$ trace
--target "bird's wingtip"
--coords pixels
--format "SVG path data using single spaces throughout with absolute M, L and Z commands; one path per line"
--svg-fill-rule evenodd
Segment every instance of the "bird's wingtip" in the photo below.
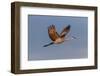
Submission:
M 69 24 L 67 27 L 67 29 L 70 29 L 71 25 Z
M 69 27 L 72 27 L 70 26 L 72 25 L 68 24 Z

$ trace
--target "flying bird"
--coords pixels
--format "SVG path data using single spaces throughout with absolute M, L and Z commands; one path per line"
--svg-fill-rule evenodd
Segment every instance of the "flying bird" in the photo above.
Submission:
M 48 34 L 50 38 L 52 41 L 51 43 L 44 45 L 44 47 L 46 47 L 53 44 L 59 44 L 64 42 L 65 40 L 65 36 L 69 33 L 71 26 L 69 25 L 64 28 L 60 34 L 58 34 L 56 30 L 55 25 L 50 25 L 48 28 Z

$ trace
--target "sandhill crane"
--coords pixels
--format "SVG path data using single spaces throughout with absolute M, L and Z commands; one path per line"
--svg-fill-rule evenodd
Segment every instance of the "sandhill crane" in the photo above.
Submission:
M 64 28 L 60 34 L 58 34 L 56 30 L 55 25 L 50 25 L 48 28 L 48 34 L 50 38 L 52 41 L 52 42 L 46 45 L 43 46 L 46 47 L 53 44 L 59 44 L 64 42 L 65 40 L 65 36 L 69 33 L 70 29 L 71 26 L 69 25 Z

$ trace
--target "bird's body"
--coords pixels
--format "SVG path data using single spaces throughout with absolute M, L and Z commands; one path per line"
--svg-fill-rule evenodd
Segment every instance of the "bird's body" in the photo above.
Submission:
M 55 44 L 59 44 L 63 42 L 64 42 L 64 38 L 57 38 L 54 42 Z
M 46 45 L 43 46 L 46 47 L 53 44 L 59 44 L 64 42 L 65 41 L 65 37 L 68 33 L 70 30 L 70 25 L 69 25 L 63 29 L 61 33 L 59 34 L 58 34 L 54 25 L 52 25 L 48 27 L 48 34 L 50 38 L 52 41 L 52 42 Z

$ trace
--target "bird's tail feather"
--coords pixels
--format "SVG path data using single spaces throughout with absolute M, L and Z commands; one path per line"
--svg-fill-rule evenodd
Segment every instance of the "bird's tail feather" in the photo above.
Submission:
M 52 42 L 50 43 L 45 45 L 42 47 L 46 47 L 55 43 Z

